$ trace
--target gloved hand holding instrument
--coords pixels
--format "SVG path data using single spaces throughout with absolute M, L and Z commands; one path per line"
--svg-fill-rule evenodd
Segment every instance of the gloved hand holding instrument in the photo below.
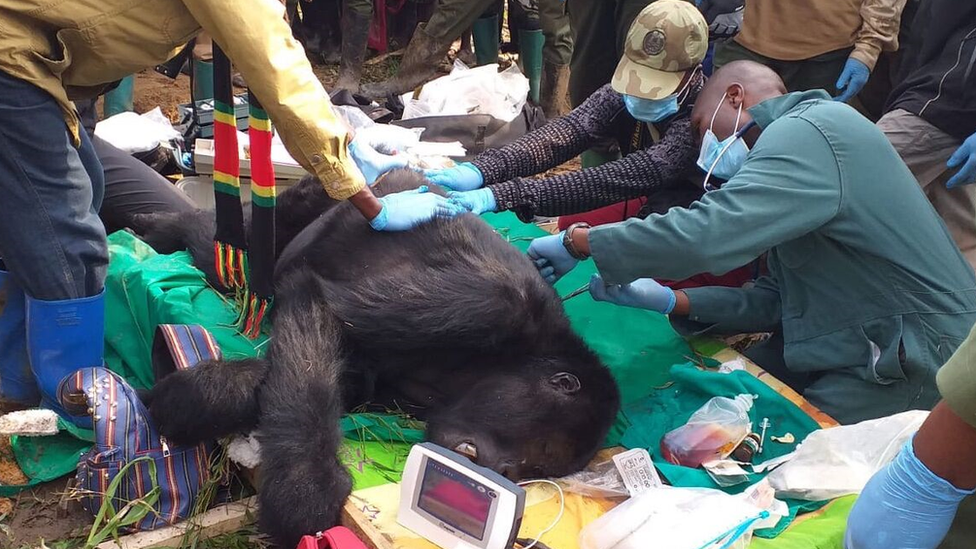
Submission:
M 669 314 L 674 308 L 676 301 L 676 293 L 670 288 L 662 285 L 651 278 L 641 278 L 627 284 L 606 284 L 600 275 L 595 274 L 591 278 L 589 287 L 590 293 L 594 300 L 614 303 L 618 305 L 655 311 L 664 314 Z

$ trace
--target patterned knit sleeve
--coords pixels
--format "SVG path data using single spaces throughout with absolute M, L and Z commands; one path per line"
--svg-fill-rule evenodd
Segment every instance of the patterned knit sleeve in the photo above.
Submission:
M 595 92 L 585 102 L 565 116 L 554 120 L 544 126 L 525 135 L 514 142 L 501 148 L 488 150 L 471 161 L 483 173 L 486 184 L 498 183 L 518 177 L 536 175 L 570 160 L 589 148 L 594 142 L 610 136 L 612 119 L 625 108 L 622 97 L 607 84 Z
M 691 129 L 690 118 L 684 117 L 672 123 L 661 141 L 644 150 L 636 151 L 619 160 L 595 167 L 543 179 L 529 179 L 517 178 L 487 187 L 493 191 L 499 210 L 512 210 L 526 223 L 536 216 L 558 216 L 584 212 L 632 198 L 650 195 L 659 189 L 686 183 L 685 179 L 694 170 L 698 152 Z

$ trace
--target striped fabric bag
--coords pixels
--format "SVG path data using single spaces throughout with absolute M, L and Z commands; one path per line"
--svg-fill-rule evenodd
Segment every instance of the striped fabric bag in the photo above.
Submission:
M 83 507 L 96 516 L 112 481 L 129 462 L 145 456 L 150 459 L 135 463 L 120 480 L 112 498 L 112 507 L 117 513 L 130 503 L 146 496 L 155 486 L 159 486 L 159 496 L 152 512 L 128 527 L 127 531 L 150 530 L 175 523 L 188 517 L 193 509 L 196 495 L 211 475 L 210 459 L 217 445 L 209 443 L 186 447 L 170 446 L 158 433 L 135 390 L 116 374 L 102 367 L 84 368 L 62 381 L 59 396 L 66 409 L 92 415 L 95 443 L 92 449 L 80 457 L 76 478 Z M 212 336 L 203 327 L 187 325 L 160 325 L 157 329 L 153 345 L 153 364 L 157 380 L 168 372 L 191 367 L 201 361 L 220 358 L 220 351 Z M 150 460 L 155 466 L 155 480 L 152 474 Z

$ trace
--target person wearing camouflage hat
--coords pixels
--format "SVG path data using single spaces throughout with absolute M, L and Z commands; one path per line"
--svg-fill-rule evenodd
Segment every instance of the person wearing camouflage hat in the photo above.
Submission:
M 686 207 L 702 196 L 701 177 L 695 165 L 698 149 L 691 131 L 689 115 L 704 81 L 700 65 L 707 48 L 707 25 L 693 4 L 680 0 L 659 0 L 640 12 L 632 27 L 626 53 L 620 60 L 619 78 L 599 89 L 576 109 L 504 147 L 487 151 L 470 162 L 452 168 L 426 171 L 431 181 L 453 190 L 450 198 L 475 213 L 510 210 L 527 222 L 538 216 L 565 216 L 559 223 L 566 223 L 575 214 L 595 224 L 597 220 L 618 221 L 629 215 L 647 216 L 651 213 L 663 213 L 673 206 Z M 614 139 L 625 153 L 624 157 L 604 165 L 537 179 L 529 179 L 579 155 L 599 140 Z M 711 284 L 741 284 L 752 272 L 741 269 L 724 278 L 709 278 Z M 592 210 L 609 206 L 618 211 L 616 219 Z

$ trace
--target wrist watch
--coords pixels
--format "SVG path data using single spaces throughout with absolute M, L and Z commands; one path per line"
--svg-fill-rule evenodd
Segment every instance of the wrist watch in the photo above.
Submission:
M 583 260 L 587 258 L 587 256 L 576 249 L 572 239 L 573 232 L 577 229 L 582 228 L 590 229 L 590 224 L 583 222 L 577 222 L 570 225 L 564 232 L 562 242 L 566 249 L 572 257 L 578 260 Z

